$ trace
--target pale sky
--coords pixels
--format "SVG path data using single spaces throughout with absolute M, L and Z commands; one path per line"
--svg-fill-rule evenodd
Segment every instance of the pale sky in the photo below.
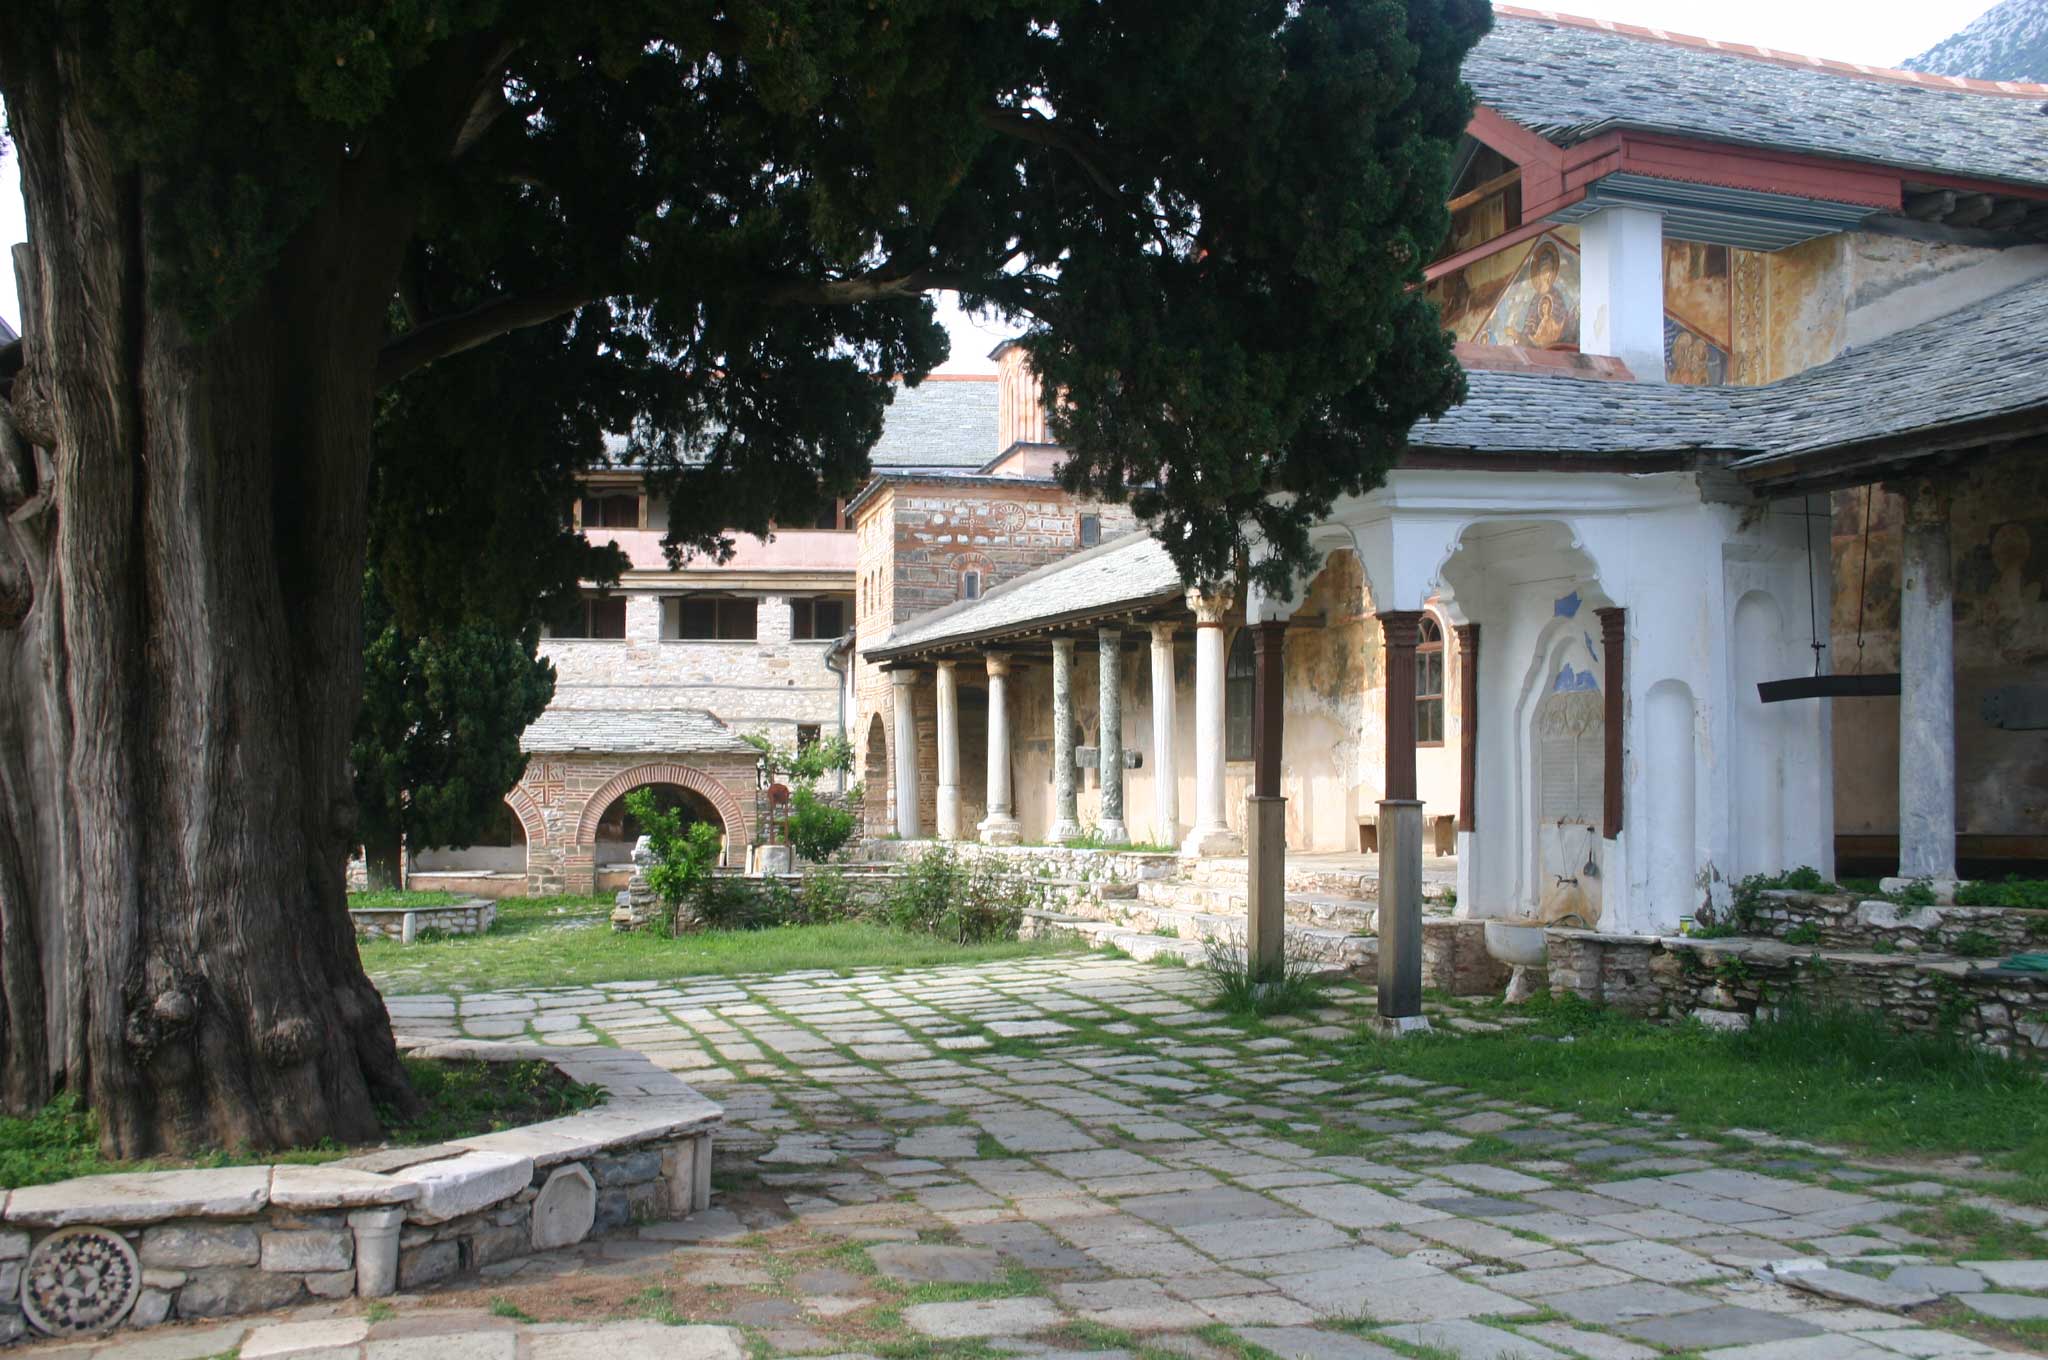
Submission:
M 1695 0 L 1535 0 L 1524 7 L 1547 9 L 1877 66 L 1890 66 L 1923 50 L 1990 9 L 1995 0 L 1718 0 L 1710 6 Z M 941 310 L 953 338 L 953 356 L 941 372 L 993 372 L 986 353 L 1009 332 L 1000 322 L 979 323 L 961 313 L 947 296 Z M 10 153 L 0 153 L 0 247 L 26 238 L 17 169 Z M 20 317 L 10 256 L 0 252 L 0 315 L 18 327 Z

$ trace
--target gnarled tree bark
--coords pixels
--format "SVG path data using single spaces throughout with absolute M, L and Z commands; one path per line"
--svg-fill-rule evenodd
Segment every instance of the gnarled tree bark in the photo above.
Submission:
M 149 185 L 119 168 L 64 53 L 11 52 L 0 76 L 24 176 L 31 239 L 21 265 L 26 366 L 12 378 L 0 433 L 0 1097 L 12 1111 L 34 1107 L 60 1088 L 77 1092 L 100 1113 L 105 1151 L 125 1157 L 208 1144 L 267 1146 L 376 1136 L 379 1104 L 412 1105 L 382 1003 L 360 967 L 342 893 L 354 816 L 347 757 L 361 674 L 360 610 L 374 369 L 412 209 L 373 144 L 334 162 L 321 209 L 292 239 L 282 263 L 234 320 L 202 338 L 153 296 Z

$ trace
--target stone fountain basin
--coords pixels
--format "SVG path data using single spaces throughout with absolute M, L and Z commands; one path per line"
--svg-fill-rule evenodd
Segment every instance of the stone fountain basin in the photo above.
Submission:
M 1486 948 L 1492 957 L 1502 963 L 1518 967 L 1539 968 L 1544 966 L 1547 955 L 1545 928 L 1540 922 L 1526 919 L 1489 919 L 1483 922 Z

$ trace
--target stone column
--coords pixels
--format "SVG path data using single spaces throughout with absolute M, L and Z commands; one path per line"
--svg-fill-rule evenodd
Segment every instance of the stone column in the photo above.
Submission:
M 1379 871 L 1377 1023 L 1383 1032 L 1396 1035 L 1429 1029 L 1421 1010 L 1421 851 L 1423 835 L 1422 803 L 1416 799 L 1416 650 L 1422 613 L 1418 611 L 1381 611 L 1378 615 L 1383 632 L 1385 665 L 1385 795 L 1378 805 Z
M 405 1216 L 405 1206 L 359 1208 L 350 1212 L 347 1219 L 353 1231 L 356 1280 L 356 1294 L 361 1297 L 382 1297 L 395 1293 L 399 1263 L 399 1240 Z
M 914 701 L 917 672 L 905 669 L 891 672 L 895 746 L 893 772 L 897 835 L 903 839 L 917 839 L 920 835 L 917 774 L 918 746 Z
M 985 654 L 989 691 L 987 743 L 987 815 L 979 827 L 981 842 L 994 845 L 1014 845 L 1020 840 L 1020 827 L 1015 815 L 1011 781 L 1011 759 L 1007 691 L 1010 663 L 1007 653 L 991 651 Z
M 1176 706 L 1174 671 L 1174 625 L 1154 624 L 1151 629 L 1151 690 L 1155 805 L 1153 843 L 1175 845 L 1179 836 L 1177 769 L 1175 746 Z
M 1098 773 L 1101 790 L 1099 836 L 1107 844 L 1125 844 L 1130 839 L 1124 817 L 1124 763 L 1121 726 L 1122 630 L 1105 626 L 1098 629 L 1098 682 L 1099 696 Z
M 1229 829 L 1224 805 L 1225 739 L 1225 655 L 1223 620 L 1233 601 L 1227 590 L 1212 593 L 1190 590 L 1187 595 L 1188 607 L 1196 614 L 1195 755 L 1196 786 L 1194 824 L 1182 846 L 1182 854 L 1194 857 L 1243 854 L 1244 842 Z
M 1662 213 L 1638 207 L 1609 207 L 1588 215 L 1580 222 L 1581 349 L 1587 354 L 1621 358 L 1637 381 L 1665 383 Z
M 1253 625 L 1255 654 L 1253 731 L 1254 789 L 1248 800 L 1247 834 L 1249 855 L 1247 929 L 1248 960 L 1254 976 L 1277 980 L 1284 970 L 1285 920 L 1285 798 L 1280 795 L 1280 778 L 1284 733 L 1284 696 L 1283 667 L 1285 620 L 1269 620 Z
M 1052 749 L 1055 816 L 1046 838 L 1053 843 L 1062 843 L 1079 837 L 1072 687 L 1072 677 L 1075 643 L 1071 638 L 1053 640 L 1053 745 Z
M 936 664 L 937 785 L 936 796 L 936 836 L 942 840 L 958 840 L 960 835 L 958 700 L 956 667 L 953 661 L 941 661 Z
M 1899 488 L 1905 499 L 1902 547 L 1899 830 L 1899 878 L 1949 884 L 1956 879 L 1955 842 L 1956 810 L 1953 606 L 1948 487 L 1928 479 Z

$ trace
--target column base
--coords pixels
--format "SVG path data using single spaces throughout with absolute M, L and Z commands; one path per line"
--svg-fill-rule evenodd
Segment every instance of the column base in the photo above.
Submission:
M 1179 852 L 1184 857 L 1232 857 L 1245 855 L 1245 843 L 1242 837 L 1227 828 L 1196 828 L 1190 831 Z
M 1082 831 L 1077 821 L 1069 819 L 1056 822 L 1048 831 L 1046 838 L 1049 843 L 1061 844 L 1082 838 Z
M 991 815 L 979 824 L 977 830 L 981 843 L 998 846 L 1015 845 L 1021 842 L 1021 826 L 1015 817 Z
M 1119 845 L 1128 844 L 1131 838 L 1124 822 L 1116 819 L 1106 819 L 1098 823 L 1097 839 L 1107 845 Z
M 1369 1027 L 1379 1038 L 1398 1039 L 1433 1033 L 1431 1024 L 1426 1016 L 1418 1014 L 1395 1017 L 1376 1015 L 1367 1018 Z

